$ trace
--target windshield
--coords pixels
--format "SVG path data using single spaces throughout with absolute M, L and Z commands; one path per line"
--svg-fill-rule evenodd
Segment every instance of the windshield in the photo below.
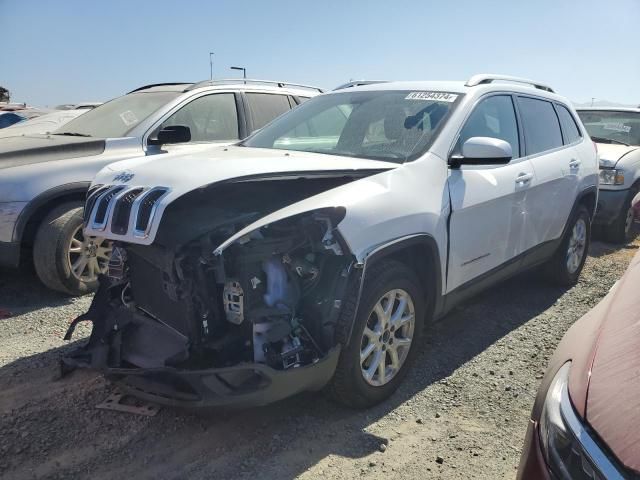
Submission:
M 113 138 L 124 137 L 138 124 L 167 103 L 178 96 L 181 92 L 136 92 L 117 98 L 86 112 L 54 132 L 54 134 L 69 134 L 102 138 Z
M 619 111 L 577 111 L 587 131 L 594 141 L 605 143 L 609 143 L 629 145 L 640 145 L 640 113 Z
M 339 155 L 401 163 L 416 158 L 429 147 L 460 95 L 442 92 L 379 91 L 337 93 L 319 96 L 311 99 L 269 124 L 241 144 L 258 148 L 283 149 Z

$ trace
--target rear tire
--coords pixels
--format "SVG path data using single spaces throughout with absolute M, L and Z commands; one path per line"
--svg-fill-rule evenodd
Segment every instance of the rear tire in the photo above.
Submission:
M 380 262 L 367 272 L 350 340 L 341 352 L 336 371 L 326 390 L 334 400 L 351 407 L 366 408 L 382 402 L 394 393 L 406 375 L 417 352 L 424 325 L 425 308 L 424 289 L 415 273 L 405 265 L 399 262 L 389 260 Z M 350 295 L 344 305 L 338 327 L 341 331 L 348 331 L 358 302 L 357 295 Z M 380 320 L 386 316 L 387 320 Z
M 638 193 L 639 189 L 638 187 L 632 187 L 626 199 L 622 210 L 611 225 L 604 228 L 604 238 L 607 242 L 621 244 L 625 244 L 631 242 L 635 236 L 634 221 L 635 213 L 631 203 L 636 194 Z
M 96 247 L 94 242 L 84 242 L 82 234 L 83 216 L 83 208 L 81 203 L 71 202 L 60 205 L 52 210 L 44 219 L 40 225 L 36 234 L 33 250 L 33 257 L 36 273 L 44 285 L 51 289 L 70 295 L 82 295 L 94 291 L 98 287 L 97 271 L 92 275 L 75 273 L 71 261 L 75 264 L 79 257 L 87 258 L 87 265 L 93 266 L 95 262 L 99 264 L 99 271 L 104 271 L 107 262 L 110 249 L 108 242 L 103 241 Z M 93 256 L 86 252 L 93 251 Z
M 546 264 L 544 270 L 549 281 L 556 284 L 564 286 L 571 286 L 576 284 L 580 275 L 588 254 L 591 234 L 591 219 L 588 210 L 584 205 L 580 205 L 572 215 L 568 223 L 564 236 L 558 249 L 554 255 Z

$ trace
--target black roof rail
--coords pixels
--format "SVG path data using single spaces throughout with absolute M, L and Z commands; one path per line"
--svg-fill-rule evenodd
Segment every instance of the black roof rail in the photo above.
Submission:
M 185 91 L 193 90 L 199 88 L 210 86 L 230 84 L 265 85 L 275 85 L 281 88 L 287 87 L 291 87 L 309 89 L 322 93 L 325 91 L 318 87 L 294 83 L 277 81 L 253 79 L 234 78 L 232 79 L 224 79 L 206 80 L 190 85 Z
M 349 88 L 373 84 L 383 83 L 387 83 L 390 81 L 386 80 L 360 80 L 356 81 L 351 81 L 347 83 L 341 85 L 333 89 L 334 91 Z
M 143 90 L 154 87 L 167 86 L 187 85 L 191 85 L 194 83 L 192 82 L 169 82 L 167 83 L 161 83 L 151 84 L 145 85 L 128 92 L 128 94 Z

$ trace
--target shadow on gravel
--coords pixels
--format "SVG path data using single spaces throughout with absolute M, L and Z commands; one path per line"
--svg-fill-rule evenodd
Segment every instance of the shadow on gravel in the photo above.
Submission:
M 94 409 L 113 389 L 95 373 L 78 371 L 60 380 L 55 380 L 58 359 L 65 347 L 18 360 L 0 369 L 1 414 L 0 433 L 0 474 L 10 478 L 72 477 L 111 478 L 235 478 L 288 479 L 296 477 L 326 457 L 362 458 L 385 447 L 389 440 L 367 432 L 369 425 L 386 416 L 385 421 L 394 422 L 393 410 L 429 386 L 440 381 L 510 332 L 549 308 L 566 290 L 542 282 L 535 274 L 524 274 L 496 287 L 428 328 L 416 363 L 398 392 L 388 401 L 367 411 L 348 410 L 327 400 L 319 393 L 307 393 L 267 407 L 242 411 L 222 411 L 204 416 L 166 408 L 152 418 Z
M 633 243 L 625 244 L 616 244 L 598 241 L 593 241 L 589 252 L 589 256 L 596 258 L 611 254 L 617 251 L 622 250 L 627 250 L 634 251 L 639 249 L 640 247 L 639 245 Z
M 72 302 L 71 297 L 48 289 L 39 281 L 32 268 L 26 266 L 19 269 L 21 270 L 0 269 L 0 309 L 8 310 L 13 315 L 21 314 L 47 307 L 54 307 L 68 304 Z

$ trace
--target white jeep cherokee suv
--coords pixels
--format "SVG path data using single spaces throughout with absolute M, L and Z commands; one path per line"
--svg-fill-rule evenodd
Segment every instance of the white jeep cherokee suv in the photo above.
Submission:
M 597 200 L 598 167 L 595 148 L 568 101 L 545 86 L 518 78 L 480 75 L 465 82 L 389 82 L 345 88 L 313 98 L 274 121 L 241 143 L 192 155 L 171 154 L 153 161 L 146 158 L 120 162 L 103 169 L 92 184 L 86 204 L 86 234 L 114 240 L 114 254 L 89 311 L 72 322 L 67 339 L 81 320 L 94 322 L 89 342 L 62 360 L 63 370 L 83 365 L 100 369 L 129 393 L 163 404 L 198 406 L 264 404 L 301 391 L 327 387 L 334 397 L 352 406 L 365 407 L 387 398 L 398 386 L 410 365 L 426 321 L 442 316 L 460 301 L 498 281 L 536 265 L 544 266 L 553 280 L 567 286 L 576 282 L 587 255 L 591 220 Z

